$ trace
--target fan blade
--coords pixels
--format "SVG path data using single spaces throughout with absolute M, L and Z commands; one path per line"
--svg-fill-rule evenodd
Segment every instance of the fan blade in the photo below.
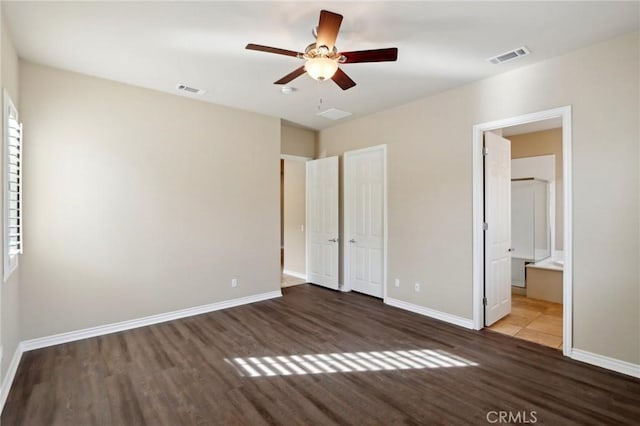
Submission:
M 326 46 L 331 51 L 333 50 L 335 43 L 343 17 L 344 16 L 324 10 L 323 9 L 320 13 L 319 25 L 317 31 L 316 46 Z
M 276 84 L 286 84 L 305 73 L 306 72 L 304 68 L 304 66 L 303 66 L 299 68 L 290 73 L 283 77 L 279 80 L 273 83 Z
M 342 63 L 351 63 L 374 62 L 397 61 L 398 48 L 387 48 L 385 49 L 378 49 L 347 52 L 341 52 L 342 56 L 346 57 L 346 60 Z
M 296 57 L 303 55 L 301 53 L 289 50 L 260 45 L 249 43 L 245 48 L 249 50 L 261 51 L 264 52 L 277 54 Z
M 355 86 L 356 84 L 345 72 L 338 68 L 332 78 L 332 79 L 342 90 L 346 90 L 350 88 Z

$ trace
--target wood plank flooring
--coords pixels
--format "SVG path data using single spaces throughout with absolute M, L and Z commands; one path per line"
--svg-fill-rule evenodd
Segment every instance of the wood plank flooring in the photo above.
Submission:
M 282 298 L 25 353 L 1 417 L 2 425 L 291 425 L 356 424 L 360 425 L 487 424 L 487 412 L 509 411 L 523 419 L 534 411 L 537 423 L 554 425 L 637 424 L 640 417 L 640 380 L 563 358 L 560 351 L 496 333 L 470 331 L 384 305 L 376 299 L 353 293 L 339 293 L 305 284 L 285 289 Z M 333 362 L 313 362 L 320 354 Z M 324 369 L 341 372 L 310 374 Z

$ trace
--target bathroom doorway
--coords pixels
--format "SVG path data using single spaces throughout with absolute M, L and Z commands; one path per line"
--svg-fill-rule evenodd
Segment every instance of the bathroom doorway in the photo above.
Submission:
M 511 308 L 509 313 L 499 320 L 491 324 L 485 319 L 485 325 L 491 330 L 558 349 L 562 348 L 562 267 L 563 263 L 562 246 L 562 121 L 560 117 L 508 127 L 494 131 L 510 142 L 510 173 L 511 177 L 510 224 L 510 282 Z
M 570 106 L 474 126 L 474 324 L 477 329 L 484 328 L 558 349 L 568 354 L 571 347 L 571 284 L 570 255 L 571 251 L 570 190 L 570 155 L 562 155 L 571 152 Z

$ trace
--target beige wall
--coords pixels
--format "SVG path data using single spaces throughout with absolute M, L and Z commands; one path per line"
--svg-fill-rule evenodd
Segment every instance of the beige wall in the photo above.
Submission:
M 4 354 L 1 365 L 1 379 L 4 379 L 6 372 L 20 340 L 19 327 L 19 277 L 20 265 L 6 282 L 0 284 L 1 314 L 0 318 L 1 326 L 0 336 Z M 1 2 L 0 5 L 0 27 L 1 38 L 0 55 L 1 59 L 0 70 L 0 86 L 6 90 L 20 113 L 20 104 L 18 88 L 18 58 L 10 35 L 1 15 Z M 4 135 L 4 115 L 2 112 L 0 122 L 0 135 Z M 4 241 L 1 233 L 4 232 L 4 226 L 0 226 L 0 241 Z M 4 163 L 0 160 L 0 174 Z
M 563 167 L 562 144 L 562 128 L 553 129 L 506 137 L 511 141 L 511 154 L 512 158 L 519 158 L 532 157 L 546 155 L 555 155 L 555 232 L 556 250 L 563 250 L 563 234 L 564 230 L 563 217 Z
M 305 197 L 306 175 L 306 165 L 304 160 L 285 159 L 284 174 L 284 209 L 283 213 L 284 227 L 284 270 L 289 271 L 296 272 L 300 274 L 306 274 L 306 234 L 305 230 L 306 218 L 305 211 L 306 201 Z
M 640 239 L 639 183 L 639 35 L 635 33 L 530 66 L 445 92 L 402 106 L 335 126 L 320 133 L 318 150 L 321 156 L 339 155 L 345 151 L 384 143 L 388 144 L 389 282 L 396 278 L 401 280 L 401 287 L 388 286 L 389 297 L 471 319 L 472 312 L 472 125 L 566 105 L 573 105 L 573 141 L 574 347 L 634 363 L 640 363 L 639 243 Z M 414 293 L 412 284 L 422 282 L 421 293 Z
M 296 127 L 285 125 L 281 125 L 281 153 L 283 154 L 311 158 L 315 158 L 316 143 L 317 133 L 314 131 Z
M 24 153 L 26 163 L 24 181 L 25 203 L 25 250 L 21 269 L 22 339 L 29 339 L 247 296 L 279 290 L 279 185 L 280 123 L 277 119 L 21 61 L 20 66 L 21 114 L 26 127 Z M 239 282 L 237 289 L 230 286 L 234 276 Z

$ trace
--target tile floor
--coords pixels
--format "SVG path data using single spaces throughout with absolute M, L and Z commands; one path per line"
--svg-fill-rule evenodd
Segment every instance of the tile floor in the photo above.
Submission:
M 292 286 L 306 283 L 306 281 L 302 279 L 288 275 L 282 273 L 281 278 L 281 287 L 288 287 Z
M 488 328 L 490 330 L 530 341 L 558 349 L 562 349 L 562 344 L 563 308 L 561 304 L 540 300 L 528 298 L 522 295 L 512 294 L 512 309 L 510 314 Z

